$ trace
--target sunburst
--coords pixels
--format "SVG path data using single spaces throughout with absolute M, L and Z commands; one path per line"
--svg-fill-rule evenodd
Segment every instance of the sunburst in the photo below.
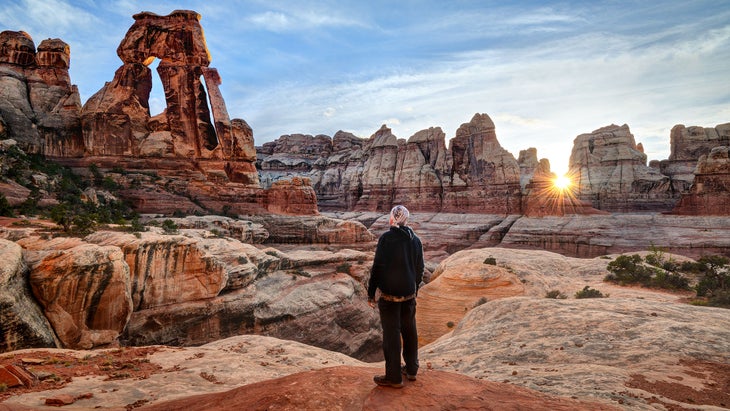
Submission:
M 559 176 L 553 180 L 553 183 L 554 187 L 560 191 L 563 191 L 569 189 L 572 185 L 573 184 L 572 180 L 569 176 L 565 175 L 561 175 L 563 176 Z

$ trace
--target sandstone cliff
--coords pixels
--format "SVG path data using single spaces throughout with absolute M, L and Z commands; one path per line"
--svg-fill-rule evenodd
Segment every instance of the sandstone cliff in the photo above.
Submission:
M 399 139 L 384 125 L 368 139 L 362 139 L 341 131 L 331 140 L 326 136 L 290 135 L 259 147 L 257 164 L 265 185 L 280 178 L 301 175 L 310 178 L 318 199 L 320 208 L 324 210 L 359 210 L 380 211 L 389 210 L 395 203 L 404 203 L 417 210 L 490 213 L 520 213 L 520 166 L 511 154 L 502 148 L 496 137 L 494 124 L 486 114 L 476 114 L 471 121 L 461 125 L 447 150 L 443 131 L 437 127 L 419 131 L 407 140 Z
M 620 126 L 612 125 L 576 137 L 571 154 L 568 173 L 575 182 L 576 186 L 575 194 L 579 199 L 591 202 L 595 208 L 608 211 L 626 212 L 633 211 L 669 211 L 677 199 L 677 195 L 671 188 L 670 178 L 662 174 L 658 170 L 647 166 L 647 157 L 636 143 L 627 125 Z
M 59 39 L 47 39 L 42 41 L 37 49 L 30 35 L 22 31 L 2 31 L 0 35 L 0 89 L 2 93 L 0 100 L 0 139 L 15 139 L 22 149 L 28 152 L 53 156 L 77 156 L 83 152 L 83 146 L 80 117 L 81 113 L 81 103 L 77 87 L 71 83 L 68 71 L 70 64 L 70 46 Z
M 688 193 L 683 196 L 672 212 L 677 214 L 694 215 L 720 215 L 725 216 L 730 215 L 730 146 L 719 146 L 711 149 L 709 153 L 701 155 L 694 172 L 694 181 Z

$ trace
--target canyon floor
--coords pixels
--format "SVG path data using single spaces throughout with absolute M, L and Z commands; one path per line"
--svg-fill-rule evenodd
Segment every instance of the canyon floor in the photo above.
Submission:
M 68 403 L 63 409 L 158 410 L 195 409 L 330 409 L 353 410 L 396 409 L 549 409 L 714 410 L 730 408 L 730 310 L 689 305 L 690 293 L 672 293 L 636 287 L 623 287 L 602 282 L 610 256 L 582 260 L 548 252 L 497 248 L 484 248 L 461 251 L 443 260 L 434 271 L 432 281 L 423 288 L 418 296 L 421 368 L 416 382 L 406 381 L 403 390 L 375 386 L 371 377 L 382 372 L 383 363 L 365 363 L 346 355 L 287 340 L 254 335 L 235 336 L 196 347 L 149 346 L 87 351 L 40 349 L 16 351 L 0 355 L 0 364 L 19 364 L 43 378 L 34 389 L 10 388 L 0 394 L 0 410 L 58 409 L 45 403 Z M 608 298 L 574 299 L 573 293 L 587 285 L 601 290 Z M 547 290 L 562 290 L 568 299 L 543 298 Z M 486 258 L 493 258 L 495 264 L 486 264 Z M 666 255 L 677 260 L 685 257 Z

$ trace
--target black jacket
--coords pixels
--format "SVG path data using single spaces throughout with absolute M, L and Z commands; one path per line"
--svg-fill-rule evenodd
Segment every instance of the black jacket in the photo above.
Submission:
M 371 300 L 375 298 L 376 289 L 380 289 L 383 293 L 395 296 L 406 296 L 415 294 L 422 280 L 424 269 L 423 248 L 421 242 L 412 229 L 406 226 L 391 226 L 390 230 L 381 235 L 378 242 L 368 285 L 368 296 Z

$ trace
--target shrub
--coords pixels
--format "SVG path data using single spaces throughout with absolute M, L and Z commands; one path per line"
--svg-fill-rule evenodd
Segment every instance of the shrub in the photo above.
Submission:
M 455 325 L 453 321 L 448 321 L 446 324 L 448 328 L 453 328 Z
M 602 298 L 610 296 L 608 294 L 604 295 L 600 291 L 595 289 L 591 289 L 589 286 L 585 286 L 582 290 L 575 293 L 575 298 L 577 299 L 590 298 Z
M 631 255 L 620 255 L 615 260 L 608 263 L 607 268 L 611 273 L 603 279 L 606 281 L 622 284 L 633 284 L 637 283 L 645 285 L 650 282 L 653 271 L 649 268 L 643 265 L 641 256 L 637 254 Z
M 247 257 L 242 255 L 237 258 L 237 262 L 240 264 L 247 264 L 249 262 Z
M 178 232 L 178 226 L 174 221 L 170 219 L 167 219 L 162 222 L 161 227 L 162 228 L 164 233 L 167 234 L 177 234 Z
M 698 297 L 708 297 L 708 305 L 711 305 L 730 308 L 730 268 L 727 266 L 730 261 L 728 258 L 721 256 L 704 256 L 699 259 L 697 263 L 701 272 L 704 274 L 697 284 L 695 288 Z
M 566 299 L 567 295 L 562 292 L 558 290 L 551 290 L 546 293 L 545 298 L 560 299 Z
M 664 271 L 658 270 L 655 275 L 651 282 L 652 287 L 674 290 L 686 290 L 690 289 L 689 284 L 689 279 L 680 274 L 668 271 Z
M 0 393 L 2 393 L 6 391 L 7 391 L 8 387 L 7 384 L 3 383 L 0 383 Z
M 490 256 L 485 259 L 483 263 L 489 265 L 496 265 L 497 263 L 495 258 Z
M 345 263 L 339 264 L 336 268 L 336 272 L 338 273 L 342 273 L 349 274 L 349 272 L 350 274 L 351 264 L 347 262 L 343 262 Z
M 0 216 L 9 217 L 14 217 L 15 215 L 11 206 L 4 194 L 0 193 Z

